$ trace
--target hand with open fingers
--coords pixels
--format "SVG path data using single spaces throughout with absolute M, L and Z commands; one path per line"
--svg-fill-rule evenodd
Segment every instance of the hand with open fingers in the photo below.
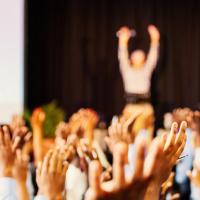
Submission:
M 85 108 L 87 109 L 80 109 L 78 112 L 82 118 L 83 119 L 87 119 L 88 123 L 90 123 L 93 127 L 96 126 L 97 122 L 99 121 L 99 117 L 97 113 L 93 110 L 89 108 Z
M 151 199 L 151 194 L 153 193 L 157 193 L 153 190 L 158 186 L 161 186 L 168 178 L 169 177 L 173 167 L 176 163 L 184 149 L 186 141 L 186 136 L 185 131 L 187 127 L 187 122 L 183 121 L 180 126 L 179 131 L 178 129 L 178 125 L 177 123 L 173 123 L 171 127 L 171 130 L 169 134 L 165 134 L 161 137 L 157 137 L 152 141 L 154 142 L 157 140 L 159 143 L 161 148 L 159 154 L 157 157 L 155 164 L 154 172 L 148 189 L 145 198 L 145 200 Z M 154 146 L 151 144 L 149 151 L 149 152 L 153 152 L 151 148 Z M 146 159 L 148 164 L 150 161 L 151 163 L 151 159 Z M 160 188 L 157 188 L 157 192 L 159 193 Z
M 80 162 L 80 166 L 82 170 L 86 172 L 88 171 L 88 167 L 89 163 L 93 160 L 99 160 L 98 155 L 96 151 L 96 149 L 89 145 L 88 141 L 85 139 L 81 139 L 78 144 L 77 147 L 77 153 L 79 157 Z
M 158 172 L 162 174 L 163 175 L 158 178 L 160 180 L 158 181 L 161 185 L 164 181 L 166 181 L 169 176 L 171 171 L 173 167 L 176 163 L 184 149 L 186 143 L 187 137 L 185 131 L 186 133 L 187 124 L 184 120 L 183 123 L 182 121 L 179 128 L 178 125 L 175 121 L 173 124 L 172 124 L 170 133 L 167 135 L 163 135 L 163 137 L 161 138 L 163 149 L 163 162 L 160 162 L 161 166 L 159 169 L 162 171 Z
M 178 129 L 178 125 L 177 123 L 173 123 L 171 127 L 171 130 L 169 134 L 164 134 L 163 136 L 155 138 L 160 142 L 160 143 L 162 147 L 160 155 L 157 159 L 157 165 L 155 169 L 155 173 L 151 184 L 156 185 L 162 185 L 168 178 L 174 165 L 176 165 L 176 163 L 184 149 L 186 141 L 186 136 L 185 131 L 187 127 L 187 122 L 183 121 L 180 126 L 179 131 Z M 151 151 L 151 149 L 148 150 Z
M 28 155 L 24 155 L 20 149 L 18 149 L 16 150 L 16 154 L 13 170 L 13 175 L 16 180 L 21 183 L 25 183 L 27 178 L 28 168 L 29 157 Z
M 133 142 L 134 138 L 134 134 L 132 134 L 132 126 L 134 126 L 135 119 L 137 118 L 137 115 L 134 115 L 125 120 L 124 119 L 120 119 L 120 122 L 117 118 L 117 121 L 114 121 L 108 129 L 108 136 L 104 138 L 108 146 L 110 151 L 113 152 L 114 145 L 118 143 L 119 142 L 124 142 L 127 144 L 129 144 Z
M 4 127 L 0 127 L 0 175 L 1 177 L 6 176 L 12 176 L 12 170 L 14 165 L 16 146 L 17 148 L 20 138 L 17 137 L 13 142 L 11 136 L 11 135 L 7 126 L 2 126 Z
M 79 138 L 83 137 L 84 133 L 84 131 L 82 125 L 82 117 L 78 112 L 76 113 L 75 113 L 70 117 L 69 122 L 70 130 L 71 128 L 71 133 L 76 134 Z
M 16 138 L 20 138 L 20 142 L 18 144 L 17 148 L 23 149 L 28 147 L 26 146 L 31 144 L 30 143 L 32 138 L 32 132 L 29 131 L 28 127 L 24 126 L 20 127 L 18 127 L 13 130 L 12 133 L 12 138 L 13 142 Z
M 68 124 L 63 121 L 61 122 L 57 125 L 55 132 L 56 137 L 56 141 L 55 139 L 57 145 L 63 146 L 66 142 L 69 135 L 70 135 L 71 131 L 69 124 Z
M 56 150 L 50 150 L 46 155 L 44 158 L 43 163 L 38 165 L 37 172 L 37 176 L 36 180 L 39 188 L 39 192 L 46 197 L 51 200 L 62 199 L 62 193 L 64 190 L 66 173 L 68 166 L 67 162 L 64 159 L 64 154 L 60 153 L 59 149 L 54 149 Z
M 89 181 L 90 187 L 86 194 L 86 200 L 104 200 L 108 199 L 115 200 L 122 199 L 125 197 L 129 200 L 136 199 L 138 200 L 143 199 L 149 184 L 155 173 L 155 170 L 158 164 L 157 163 L 158 158 L 162 149 L 160 148 L 162 147 L 159 141 L 155 140 L 152 144 L 151 151 L 148 152 L 147 157 L 145 154 L 147 149 L 147 145 L 145 140 L 143 137 L 137 136 L 135 143 L 136 147 L 135 158 L 135 167 L 131 177 L 130 175 L 129 179 L 125 178 L 124 166 L 128 163 L 126 157 L 127 157 L 128 147 L 126 143 L 118 143 L 115 147 L 113 153 L 113 159 L 114 157 L 113 166 L 113 180 L 103 183 L 102 184 L 100 180 L 100 176 L 102 172 L 102 168 L 98 161 L 95 161 L 90 164 L 89 171 Z
M 90 146 L 92 146 L 94 135 L 94 130 L 99 120 L 99 117 L 97 113 L 93 110 L 89 108 L 85 108 L 87 109 L 80 109 L 78 112 L 81 117 L 81 126 L 84 132 L 84 139 L 85 137 L 88 141 Z

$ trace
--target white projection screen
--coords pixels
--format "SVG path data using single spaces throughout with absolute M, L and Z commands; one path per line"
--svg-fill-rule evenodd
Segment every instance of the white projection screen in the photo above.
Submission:
M 18 114 L 23 112 L 24 85 L 24 39 L 24 0 L 0 0 L 0 123 L 4 123 L 8 122 L 13 114 Z

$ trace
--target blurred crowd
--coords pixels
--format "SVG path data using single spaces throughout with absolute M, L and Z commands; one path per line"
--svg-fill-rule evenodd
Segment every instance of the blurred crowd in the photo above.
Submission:
M 166 113 L 164 117 L 164 128 L 158 130 L 157 135 L 153 137 L 152 130 L 154 127 L 154 115 L 145 107 L 140 106 L 130 111 L 127 107 L 120 116 L 114 116 L 108 128 L 99 125 L 101 122 L 97 113 L 93 109 L 85 108 L 79 110 L 71 116 L 67 122 L 62 121 L 58 125 L 55 132 L 55 138 L 47 139 L 43 138 L 43 125 L 45 118 L 45 113 L 40 107 L 34 110 L 31 117 L 31 130 L 27 126 L 22 116 L 14 116 L 9 124 L 0 125 L 0 199 L 8 200 L 21 199 L 19 200 L 40 199 L 95 200 L 139 199 L 152 200 L 161 199 L 200 199 L 200 112 L 185 108 L 176 109 L 171 113 Z

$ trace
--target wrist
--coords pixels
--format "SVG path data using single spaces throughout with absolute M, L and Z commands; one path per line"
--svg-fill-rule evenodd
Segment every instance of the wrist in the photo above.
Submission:
M 151 46 L 158 46 L 159 44 L 159 39 L 153 39 L 151 42 Z
M 119 41 L 119 45 L 122 46 L 127 46 L 128 42 L 128 40 L 126 39 L 120 39 Z
M 63 200 L 63 196 L 62 193 L 59 193 L 55 195 L 50 196 L 52 195 L 48 196 L 48 200 Z
M 20 179 L 16 178 L 17 185 L 22 186 L 26 185 L 26 180 L 22 179 Z
M 159 183 L 155 182 L 150 182 L 149 187 L 148 185 L 147 191 L 145 197 L 146 197 L 145 200 L 148 200 L 151 196 L 151 199 L 153 194 L 153 199 L 158 200 L 160 195 L 161 185 Z
M 41 132 L 42 128 L 43 128 L 42 125 L 43 124 L 34 124 L 36 125 L 32 125 L 32 128 L 34 131 Z

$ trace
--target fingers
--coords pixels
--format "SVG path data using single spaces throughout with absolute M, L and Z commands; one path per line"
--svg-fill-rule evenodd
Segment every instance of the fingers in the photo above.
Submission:
M 137 117 L 142 114 L 142 112 L 137 110 L 138 111 L 134 112 L 132 116 L 126 121 L 125 120 L 124 126 L 127 127 L 127 131 L 129 129 L 132 129 L 132 125 L 133 125 Z
M 92 191 L 96 194 L 97 194 L 101 193 L 100 178 L 102 171 L 102 167 L 100 163 L 98 162 L 100 161 L 95 161 L 97 160 L 93 161 L 92 161 L 89 166 L 89 184 Z
M 61 161 L 63 162 L 62 167 L 63 165 L 62 171 L 62 175 L 65 176 L 69 165 L 68 166 L 68 162 L 64 161 L 66 162 Z
M 4 144 L 4 138 L 2 128 L 0 128 L 0 145 L 3 146 Z
M 114 159 L 113 164 L 113 176 L 114 182 L 116 189 L 123 187 L 125 184 L 125 176 L 124 167 L 126 163 L 126 159 L 128 152 L 128 148 L 126 144 L 121 142 L 115 145 L 113 155 Z
M 187 123 L 184 121 L 183 121 L 180 126 L 180 128 L 178 134 L 176 138 L 175 144 L 179 143 L 179 141 L 181 141 L 185 136 L 185 132 L 187 127 Z
M 145 155 L 146 145 L 145 139 L 143 137 L 137 136 L 135 143 L 135 168 L 134 175 L 133 179 L 136 180 L 140 179 L 143 176 L 144 164 Z
M 21 140 L 20 136 L 17 136 L 14 140 L 12 146 L 12 150 L 15 151 L 16 151 L 16 150 L 19 145 Z
M 185 133 L 187 126 L 187 124 L 184 120 L 181 124 L 180 128 L 175 140 L 175 144 L 173 150 L 169 153 L 172 155 L 173 155 L 175 154 L 174 158 L 177 159 L 178 159 L 178 158 L 181 154 L 184 149 L 186 143 L 187 137 Z
M 64 177 L 66 174 L 66 172 L 68 168 L 68 162 L 67 162 L 63 153 L 59 152 L 57 161 L 56 170 L 57 173 L 61 173 Z
M 37 166 L 36 175 L 38 178 L 41 174 L 42 168 L 42 163 L 43 162 L 39 161 Z
M 173 162 L 174 162 L 174 165 L 175 163 L 180 156 L 183 151 L 185 147 L 186 141 L 186 135 L 183 139 L 181 144 L 175 154 Z
M 53 153 L 53 152 L 54 151 L 50 150 L 45 157 L 43 162 L 42 167 L 41 174 L 44 175 L 47 173 L 48 173 L 48 171 L 50 163 L 51 157 Z
M 4 137 L 4 141 L 5 145 L 11 147 L 12 144 L 9 130 L 7 126 L 3 126 Z
M 19 148 L 16 152 L 16 158 L 18 162 L 22 162 L 22 153 L 20 149 Z
M 180 199 L 180 195 L 181 194 L 177 193 L 173 195 L 172 196 L 170 200 L 176 200 Z
M 171 130 L 169 136 L 168 135 L 166 143 L 164 147 L 164 151 L 170 152 L 174 145 L 175 144 L 176 134 L 178 130 L 178 124 L 175 122 L 174 122 L 171 127 Z
M 32 133 L 30 132 L 28 132 L 24 138 L 24 139 L 26 142 L 30 141 L 31 137 L 32 137 Z
M 52 154 L 49 164 L 49 172 L 51 173 L 55 173 L 57 168 L 58 158 L 58 150 L 56 149 Z
M 63 168 L 63 164 L 64 156 L 63 154 L 59 154 L 59 159 L 57 161 L 57 172 L 62 173 Z
M 167 141 L 167 133 L 163 133 L 161 136 L 161 143 L 163 147 L 163 150 Z
M 68 169 L 68 162 L 66 161 L 64 161 L 64 156 L 60 151 L 59 149 L 55 149 L 54 151 L 52 150 L 49 151 L 46 155 L 42 164 L 40 162 L 37 169 L 37 176 L 43 176 L 43 177 L 48 175 L 48 174 L 54 177 L 54 176 L 61 175 L 63 177 L 65 177 L 67 169 Z
M 160 159 L 163 151 L 162 146 L 160 142 L 160 140 L 158 137 L 154 139 L 151 145 L 148 153 L 145 160 L 144 165 L 144 177 L 148 178 L 152 176 L 156 171 L 156 168 L 158 168 L 160 163 Z

